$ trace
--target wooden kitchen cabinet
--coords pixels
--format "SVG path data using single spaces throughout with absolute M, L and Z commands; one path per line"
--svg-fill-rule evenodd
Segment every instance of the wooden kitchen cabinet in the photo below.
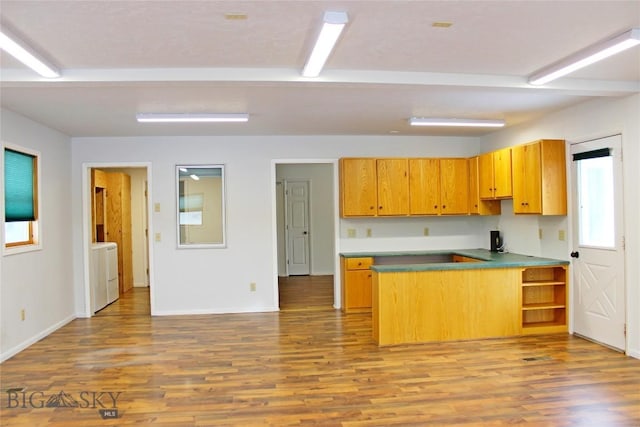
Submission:
M 540 140 L 531 143 L 518 146 L 512 148 L 513 178 L 513 208 L 515 214 L 567 215 L 565 140 Z
M 468 182 L 469 176 L 468 163 L 466 159 L 412 158 L 409 162 L 409 175 L 410 207 L 409 214 L 414 215 L 465 215 L 469 213 L 468 196 L 469 189 Z
M 377 216 L 400 216 L 409 214 L 409 189 L 408 166 L 408 159 L 400 158 L 396 159 L 376 159 L 377 183 L 377 199 L 378 203 Z
M 372 274 L 369 268 L 373 263 L 373 258 L 368 257 L 356 258 L 349 258 L 341 257 L 342 287 L 342 310 L 345 312 L 360 310 L 367 310 L 371 308 L 372 288 Z
M 440 159 L 440 179 L 441 213 L 448 215 L 463 215 L 469 213 L 469 184 L 469 172 L 467 160 L 462 158 Z
M 340 208 L 342 217 L 383 216 L 398 216 L 409 215 L 408 162 L 407 158 L 387 159 L 363 158 L 341 158 L 340 163 L 340 185 L 341 189 Z
M 377 180 L 376 159 L 372 158 L 341 158 L 339 162 L 340 172 L 340 211 L 342 217 L 373 216 L 377 216 Z
M 440 161 L 436 158 L 413 158 L 409 160 L 409 170 L 410 208 L 409 213 L 412 215 L 438 215 L 440 212 Z
M 468 159 L 469 175 L 469 213 L 473 215 L 501 215 L 501 204 L 500 200 L 484 200 L 480 198 L 479 169 L 479 157 L 477 156 L 472 158 Z
M 567 319 L 568 271 L 566 266 L 558 265 L 559 266 L 537 267 L 522 269 L 521 296 L 522 324 L 522 334 L 558 333 L 567 331 Z
M 483 154 L 479 156 L 479 173 L 480 199 L 500 199 L 511 198 L 513 194 L 512 189 L 512 177 L 511 148 L 506 148 Z

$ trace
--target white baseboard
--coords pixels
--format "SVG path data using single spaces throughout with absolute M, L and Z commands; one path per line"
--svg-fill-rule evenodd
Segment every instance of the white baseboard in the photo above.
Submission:
M 630 349 L 627 351 L 627 355 L 634 358 L 639 359 L 640 359 L 640 350 L 636 349 Z
M 0 354 L 0 364 L 42 339 L 46 337 L 58 329 L 64 326 L 76 318 L 75 314 L 70 316 L 53 325 L 31 338 L 8 350 Z
M 278 307 L 258 307 L 256 308 L 229 308 L 205 309 L 183 310 L 154 310 L 151 314 L 155 316 L 190 315 L 224 314 L 253 313 L 276 312 L 280 311 Z

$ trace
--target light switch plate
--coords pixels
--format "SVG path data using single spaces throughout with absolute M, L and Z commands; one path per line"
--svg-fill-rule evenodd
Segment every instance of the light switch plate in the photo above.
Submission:
M 372 230 L 371 228 L 367 228 L 366 232 L 366 236 L 368 237 L 372 237 Z
M 430 232 L 429 227 L 424 227 L 423 231 L 423 235 L 428 237 Z
M 558 233 L 558 238 L 560 241 L 564 241 L 565 239 L 565 231 L 563 230 L 559 230 Z
M 160 203 L 155 203 L 154 206 L 154 212 L 158 213 L 159 211 L 160 213 L 161 207 Z
M 347 229 L 347 236 L 350 238 L 355 238 L 356 236 L 356 230 L 352 228 L 348 228 L 350 229 Z
M 161 233 L 157 232 L 156 234 L 155 232 L 155 241 L 157 242 L 161 242 Z

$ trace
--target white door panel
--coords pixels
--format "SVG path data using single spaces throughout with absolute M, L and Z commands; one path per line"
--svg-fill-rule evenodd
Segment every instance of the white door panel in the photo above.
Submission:
M 310 274 L 309 249 L 309 183 L 308 181 L 292 181 L 290 182 L 285 182 L 285 194 L 287 209 L 286 219 L 287 249 L 287 270 L 289 275 L 306 275 Z
M 624 246 L 622 208 L 622 172 L 621 137 L 618 135 L 572 145 L 571 152 L 574 157 L 572 164 L 573 223 L 574 227 L 573 239 L 574 315 L 574 332 L 585 337 L 621 350 L 625 350 L 625 317 Z

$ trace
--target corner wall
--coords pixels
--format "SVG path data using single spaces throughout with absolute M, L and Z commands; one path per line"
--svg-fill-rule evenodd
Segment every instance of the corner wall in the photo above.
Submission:
M 71 208 L 71 146 L 69 137 L 12 112 L 2 109 L 0 116 L 0 138 L 3 144 L 8 143 L 40 152 L 40 171 L 41 175 L 39 203 L 41 207 L 40 230 L 42 250 L 2 256 L 0 262 L 0 361 L 6 360 L 75 318 L 74 289 L 72 278 L 71 237 L 72 233 Z M 0 208 L 4 213 L 4 197 L 1 197 Z M 25 309 L 25 320 L 21 321 L 20 312 Z M 4 177 L 3 164 L 0 179 Z

